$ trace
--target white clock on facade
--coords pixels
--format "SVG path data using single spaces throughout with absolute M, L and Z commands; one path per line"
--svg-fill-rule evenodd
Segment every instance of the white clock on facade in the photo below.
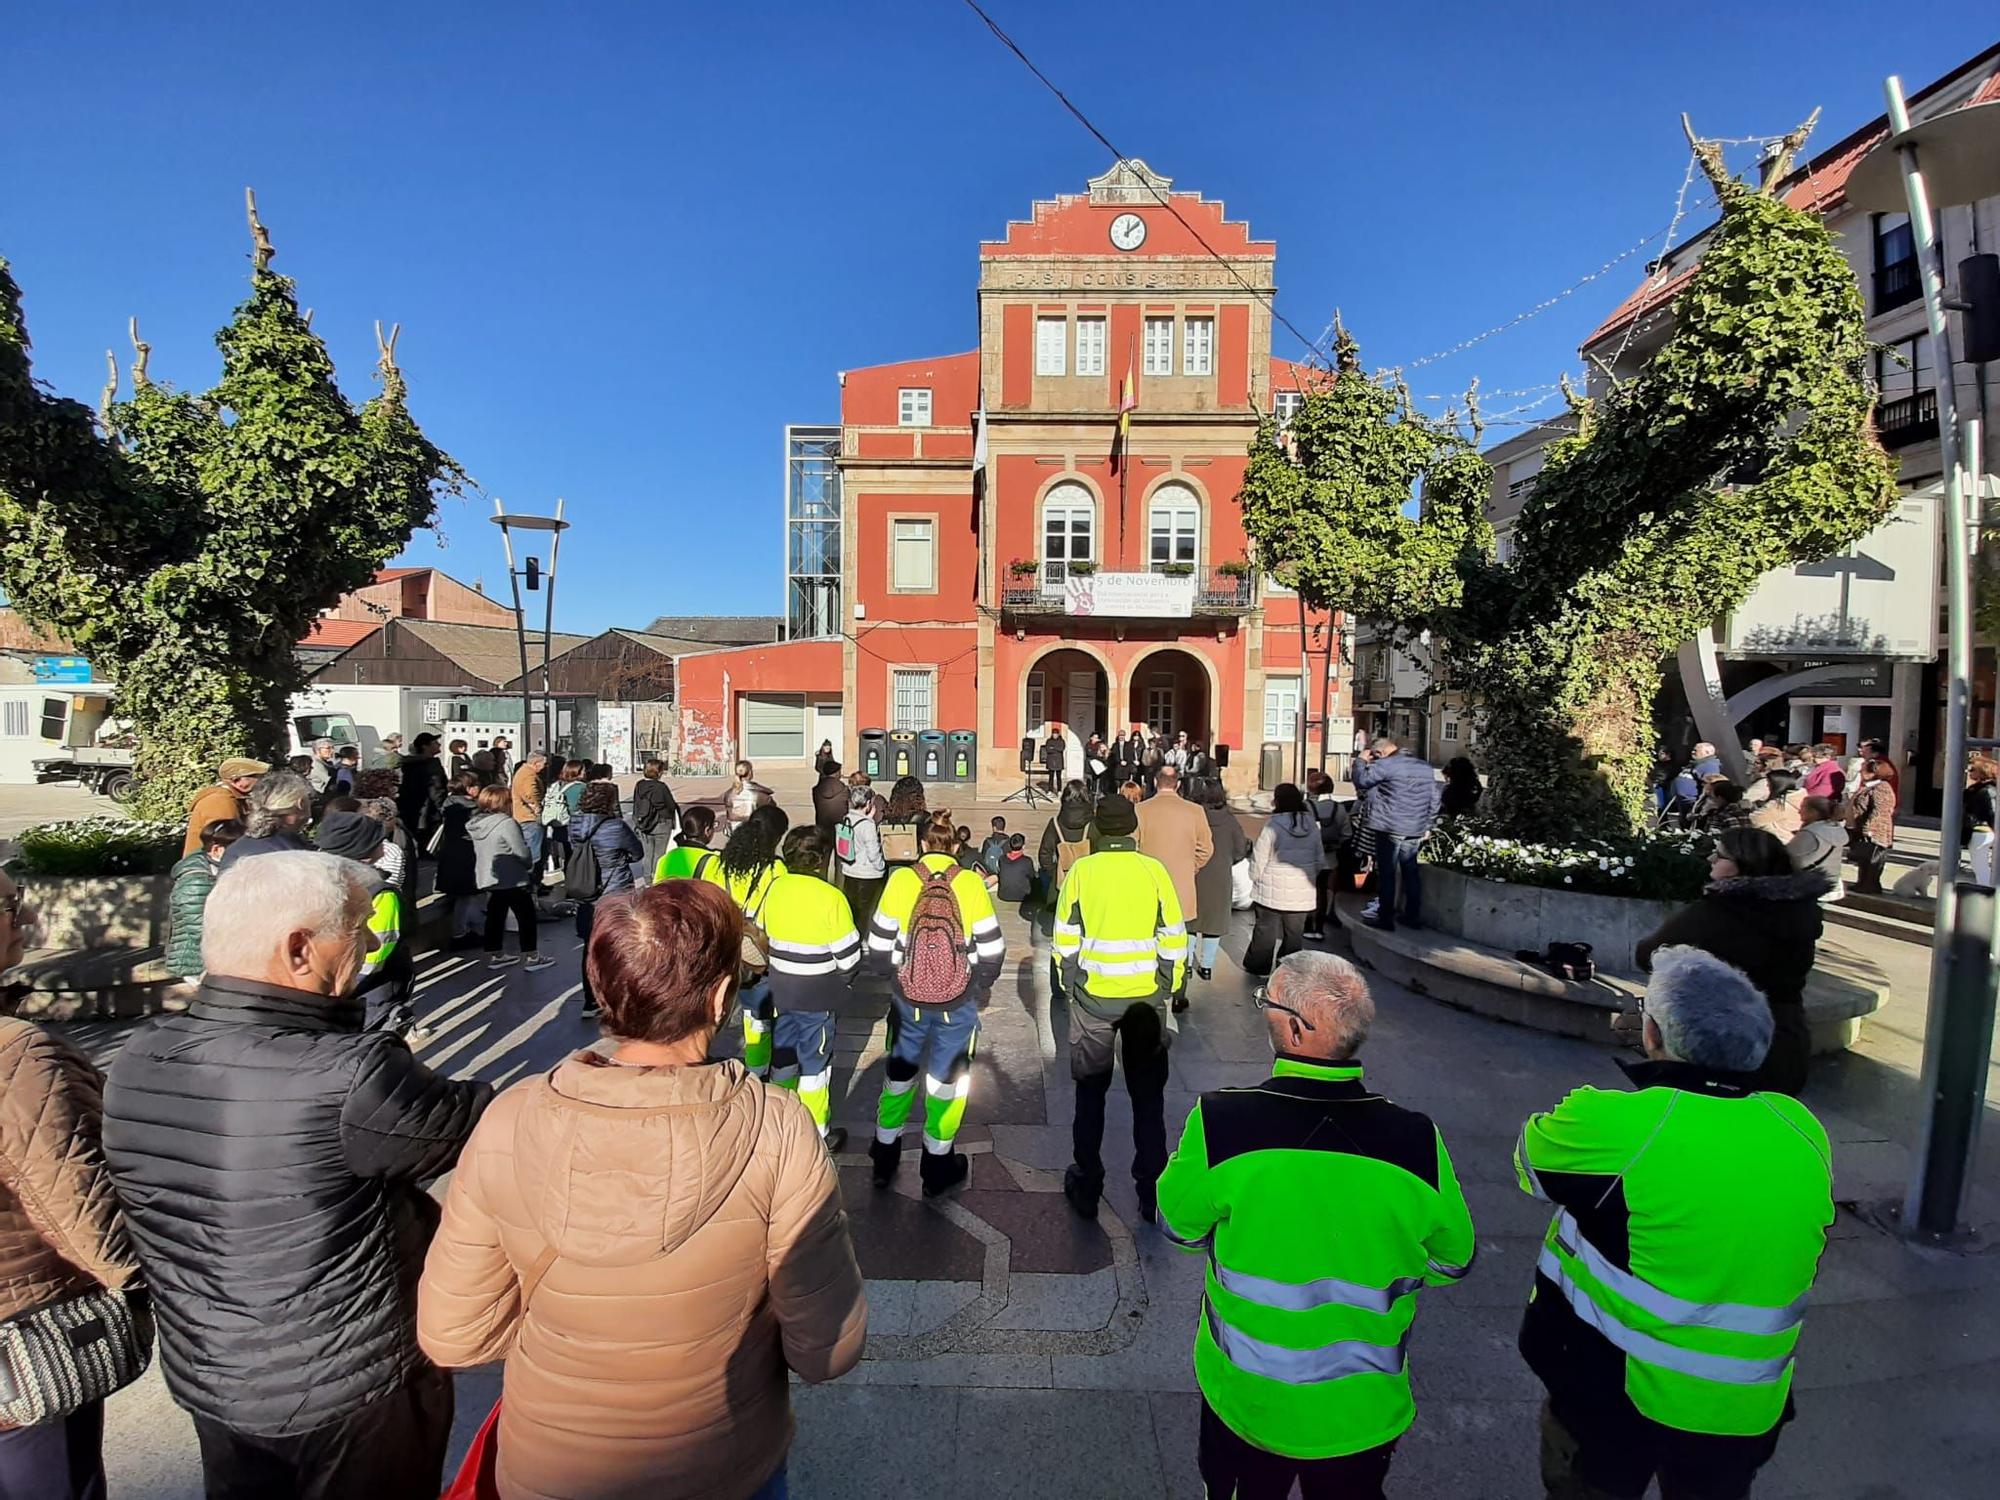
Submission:
M 1118 215 L 1111 223 L 1109 234 L 1112 245 L 1122 251 L 1136 250 L 1144 241 L 1147 231 L 1146 223 L 1141 216 L 1129 212 Z

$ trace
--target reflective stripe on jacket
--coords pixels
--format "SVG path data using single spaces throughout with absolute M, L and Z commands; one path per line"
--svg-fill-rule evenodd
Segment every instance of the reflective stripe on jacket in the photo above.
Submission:
M 861 944 L 846 896 L 828 882 L 810 874 L 783 873 L 770 883 L 760 918 L 769 940 L 769 979 L 773 1000 L 780 1011 L 824 1012 L 832 1010 L 847 987 L 846 976 L 859 967 Z
M 1004 940 L 988 888 L 978 872 L 961 867 L 950 855 L 927 852 L 914 866 L 900 865 L 891 871 L 871 922 L 868 945 L 871 967 L 878 971 L 899 970 L 904 958 L 908 927 L 924 882 L 923 872 L 955 871 L 950 886 L 957 902 L 971 968 L 970 991 L 985 991 L 997 980 L 1004 958 Z
M 364 984 L 383 971 L 400 943 L 402 907 L 400 896 L 395 886 L 386 886 L 374 895 L 367 925 L 369 930 L 377 939 L 377 946 L 364 960 L 359 981 Z
M 1641 1086 L 1636 1092 L 1580 1088 L 1524 1126 L 1515 1158 L 1522 1187 L 1560 1208 L 1547 1233 L 1521 1342 L 1526 1359 L 1550 1388 L 1584 1407 L 1620 1392 L 1643 1415 L 1670 1428 L 1697 1433 L 1752 1436 L 1768 1432 L 1785 1414 L 1803 1311 L 1833 1215 L 1829 1144 L 1824 1130 L 1803 1104 L 1783 1095 L 1755 1091 L 1683 1063 L 1646 1063 L 1626 1068 Z
M 1463 1278 L 1474 1256 L 1473 1225 L 1441 1137 L 1429 1118 L 1368 1092 L 1358 1066 L 1279 1057 L 1271 1079 L 1254 1088 L 1227 1089 L 1202 1095 L 1157 1186 L 1161 1229 L 1178 1247 L 1208 1255 L 1203 1308 L 1196 1335 L 1195 1368 L 1206 1402 L 1231 1429 L 1258 1448 L 1299 1459 L 1352 1454 L 1396 1439 L 1415 1417 L 1405 1358 L 1418 1289 Z
M 1053 945 L 1066 993 L 1086 1000 L 1128 1002 L 1179 991 L 1186 960 L 1187 935 L 1173 880 L 1159 861 L 1129 848 L 1100 850 L 1077 860 L 1064 881 L 1055 910 Z

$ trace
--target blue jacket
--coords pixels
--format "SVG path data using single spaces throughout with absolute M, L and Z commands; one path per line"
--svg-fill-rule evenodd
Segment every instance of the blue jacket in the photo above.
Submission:
M 572 845 L 587 841 L 592 845 L 603 881 L 602 892 L 607 895 L 634 889 L 634 867 L 644 862 L 644 848 L 638 836 L 622 816 L 578 812 L 569 824 L 569 835 Z
M 1351 775 L 1355 788 L 1365 796 L 1367 826 L 1374 832 L 1405 836 L 1421 836 L 1429 832 L 1439 807 L 1441 787 L 1431 764 L 1404 751 L 1390 757 L 1354 763 Z

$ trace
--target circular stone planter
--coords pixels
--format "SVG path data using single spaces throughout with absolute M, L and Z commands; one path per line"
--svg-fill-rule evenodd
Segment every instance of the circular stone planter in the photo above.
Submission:
M 1425 864 L 1422 868 L 1422 928 L 1381 932 L 1359 923 L 1360 898 L 1341 902 L 1357 959 L 1402 986 L 1461 1009 L 1574 1038 L 1611 1044 L 1609 1017 L 1643 993 L 1645 979 L 1634 963 L 1635 946 L 1680 906 L 1676 903 L 1514 885 Z M 1815 1054 L 1843 1050 L 1858 1038 L 1863 1019 L 1882 1007 L 1887 995 L 1887 977 L 1863 957 L 1823 939 L 1805 991 L 1805 1007 Z M 1550 941 L 1591 943 L 1597 975 L 1590 983 L 1571 983 L 1514 956 L 1517 950 L 1545 952 Z
M 156 1002 L 173 980 L 160 961 L 169 926 L 171 875 L 163 874 L 81 878 L 27 877 L 24 882 L 38 925 L 32 936 L 36 946 L 14 973 L 30 986 L 21 1014 L 51 1019 L 142 1014 L 158 1008 Z

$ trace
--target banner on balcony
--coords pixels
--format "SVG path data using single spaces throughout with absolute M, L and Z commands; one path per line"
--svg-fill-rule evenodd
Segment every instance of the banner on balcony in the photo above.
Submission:
M 1081 616 L 1186 618 L 1192 615 L 1197 583 L 1192 575 L 1178 576 L 1149 572 L 1101 572 L 1079 576 L 1073 574 L 1066 579 L 1064 601 L 1066 614 Z

